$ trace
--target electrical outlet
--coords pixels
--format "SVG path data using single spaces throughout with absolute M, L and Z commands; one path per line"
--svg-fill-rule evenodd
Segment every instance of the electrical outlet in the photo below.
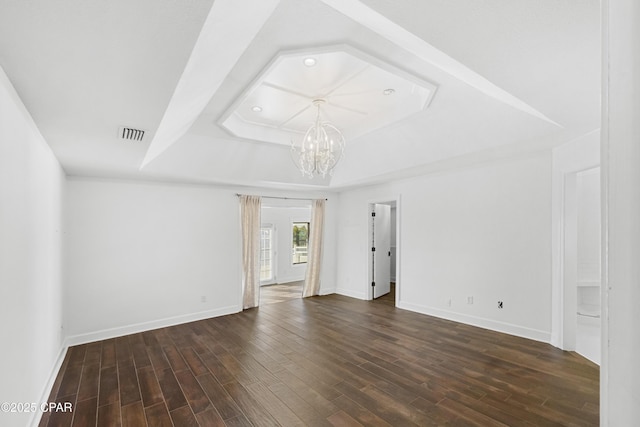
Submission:
M 469 304 L 473 304 L 473 296 L 468 296 L 467 299 L 467 303 Z
M 206 303 L 207 298 L 206 297 L 204 294 L 202 297 L 201 295 L 201 301 L 202 303 Z
M 447 301 L 448 308 L 449 306 L 450 308 L 452 304 L 452 300 L 450 297 Z
M 501 309 L 503 308 L 503 301 L 498 301 L 498 308 Z

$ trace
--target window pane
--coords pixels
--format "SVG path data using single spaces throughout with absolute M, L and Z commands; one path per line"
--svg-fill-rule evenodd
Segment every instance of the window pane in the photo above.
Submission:
M 261 235 L 260 266 L 261 264 L 260 277 L 260 281 L 268 281 L 273 280 L 273 253 L 272 249 L 273 243 L 273 227 L 261 227 Z
M 307 263 L 308 248 L 309 222 L 297 222 L 293 224 L 293 240 L 292 244 L 293 250 L 293 264 Z

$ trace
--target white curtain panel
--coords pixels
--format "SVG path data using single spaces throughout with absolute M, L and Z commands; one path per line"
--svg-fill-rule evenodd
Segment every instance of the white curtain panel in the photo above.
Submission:
M 260 252 L 261 198 L 258 196 L 240 195 L 240 204 L 242 235 L 243 271 L 242 283 L 243 287 L 243 309 L 253 308 L 259 305 L 260 263 Z
M 311 217 L 309 243 L 309 250 L 306 274 L 303 291 L 303 297 L 307 297 L 319 295 L 320 289 L 320 274 L 322 262 L 323 242 L 323 236 L 325 209 L 325 199 L 313 200 L 312 216 Z

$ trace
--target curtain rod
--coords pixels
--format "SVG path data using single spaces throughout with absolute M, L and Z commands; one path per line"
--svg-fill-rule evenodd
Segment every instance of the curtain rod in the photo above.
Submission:
M 262 198 L 276 199 L 289 200 L 294 200 L 311 201 L 316 199 L 306 198 L 287 197 L 267 196 L 259 196 Z M 243 194 L 236 193 L 236 196 L 240 197 Z M 325 198 L 324 200 L 326 201 L 329 199 Z

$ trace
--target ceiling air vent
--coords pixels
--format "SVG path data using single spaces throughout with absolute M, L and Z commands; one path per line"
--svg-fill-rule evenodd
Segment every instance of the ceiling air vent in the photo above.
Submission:
M 126 127 L 120 127 L 118 131 L 118 137 L 121 139 L 131 141 L 142 141 L 146 132 L 143 130 Z

